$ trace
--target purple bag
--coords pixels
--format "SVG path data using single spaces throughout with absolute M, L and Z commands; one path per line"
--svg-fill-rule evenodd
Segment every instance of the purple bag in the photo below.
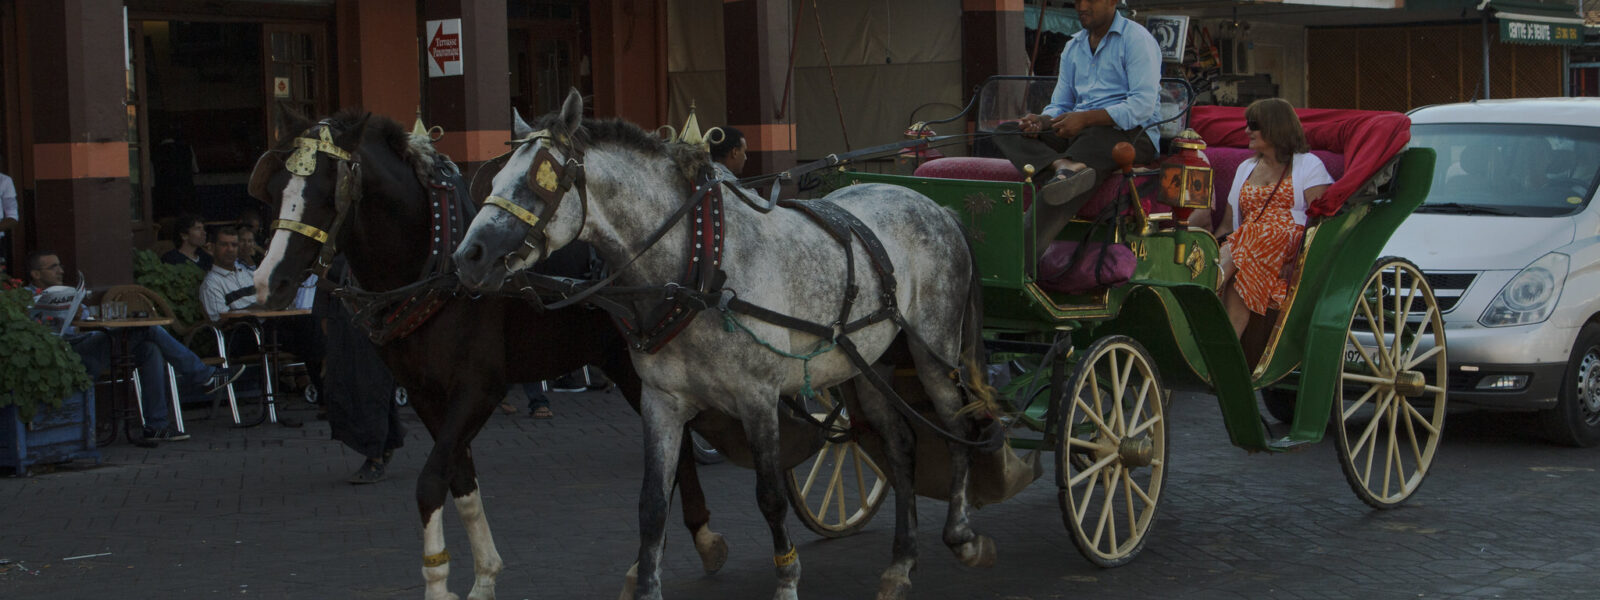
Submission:
M 1052 243 L 1038 263 L 1038 285 L 1046 291 L 1078 295 L 1087 294 L 1125 284 L 1131 279 L 1137 265 L 1136 257 L 1126 245 L 1100 242 L 1087 242 L 1079 252 L 1080 241 L 1058 241 Z

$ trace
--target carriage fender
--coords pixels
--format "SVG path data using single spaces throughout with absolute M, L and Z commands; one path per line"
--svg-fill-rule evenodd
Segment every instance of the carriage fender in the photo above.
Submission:
M 1164 376 L 1191 374 L 1215 392 L 1232 444 L 1249 451 L 1268 450 L 1266 436 L 1255 401 L 1248 363 L 1220 301 L 1213 290 L 1199 284 L 1138 279 L 1130 284 L 1138 286 L 1128 294 L 1118 318 L 1093 330 L 1094 338 L 1116 333 L 1132 336 L 1151 353 Z

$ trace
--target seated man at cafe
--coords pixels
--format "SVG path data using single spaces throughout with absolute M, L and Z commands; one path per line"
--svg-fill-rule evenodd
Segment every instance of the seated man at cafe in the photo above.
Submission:
M 210 272 L 201 284 L 200 297 L 206 316 L 213 321 L 220 321 L 226 313 L 258 311 L 263 309 L 257 297 L 253 271 L 239 262 L 240 233 L 235 227 L 223 227 L 216 231 L 211 243 L 214 254 L 214 263 Z M 276 328 L 282 346 L 305 362 L 308 377 L 313 385 L 322 390 L 321 367 L 324 351 L 322 337 L 308 311 L 306 314 L 273 317 L 272 327 Z
M 242 369 L 230 373 L 208 365 L 162 327 L 140 327 L 128 332 L 128 346 L 138 370 L 145 424 L 144 436 L 148 439 L 162 441 L 183 441 L 191 436 L 169 429 L 169 405 L 166 371 L 168 363 L 174 368 L 180 380 L 196 387 L 203 386 L 208 394 L 230 383 L 242 373 Z M 69 327 L 64 339 L 79 354 L 92 377 L 97 376 L 111 364 L 110 340 L 106 332 L 98 331 L 83 333 Z M 41 250 L 30 254 L 26 261 L 30 279 L 29 288 L 36 298 L 49 287 L 64 285 L 64 267 L 59 257 L 51 251 Z
M 192 264 L 200 268 L 202 273 L 209 272 L 212 266 L 213 258 L 204 247 L 207 241 L 207 234 L 205 224 L 197 215 L 180 215 L 174 220 L 172 233 L 174 248 L 161 256 L 161 262 L 168 264 Z

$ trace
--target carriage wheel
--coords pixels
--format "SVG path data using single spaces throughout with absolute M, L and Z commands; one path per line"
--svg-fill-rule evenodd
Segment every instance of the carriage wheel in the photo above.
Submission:
M 817 454 L 791 469 L 785 479 L 790 501 L 796 515 L 807 528 L 826 538 L 842 538 L 858 533 L 873 517 L 887 497 L 888 485 L 887 476 L 855 440 L 842 443 L 827 442 Z M 822 421 L 836 401 L 828 394 L 821 394 L 807 404 L 810 409 L 821 407 L 821 411 L 812 410 L 812 416 Z M 837 420 L 841 427 L 848 427 L 849 417 L 847 409 Z
M 1165 465 L 1168 454 L 1168 431 L 1165 416 L 1166 393 L 1157 370 L 1146 350 L 1134 339 L 1121 335 L 1101 338 L 1083 352 L 1067 380 L 1057 409 L 1063 420 L 1058 431 L 1056 468 L 1062 517 L 1078 549 L 1089 560 L 1100 567 L 1116 567 L 1131 561 L 1147 542 L 1155 519 L 1165 478 Z
M 1332 416 L 1337 425 L 1340 464 L 1351 488 L 1364 502 L 1378 509 L 1400 505 L 1418 489 L 1432 463 L 1441 437 L 1446 405 L 1446 348 L 1442 319 L 1434 294 L 1419 269 L 1407 260 L 1384 257 L 1370 274 L 1352 310 L 1339 386 Z M 1372 334 L 1365 340 L 1359 339 L 1358 332 Z

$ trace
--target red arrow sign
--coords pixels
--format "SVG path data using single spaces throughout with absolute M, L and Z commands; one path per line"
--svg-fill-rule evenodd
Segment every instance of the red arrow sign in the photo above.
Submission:
M 447 63 L 460 61 L 460 34 L 446 34 L 442 26 L 436 30 L 429 43 L 427 48 L 430 56 L 442 71 Z

